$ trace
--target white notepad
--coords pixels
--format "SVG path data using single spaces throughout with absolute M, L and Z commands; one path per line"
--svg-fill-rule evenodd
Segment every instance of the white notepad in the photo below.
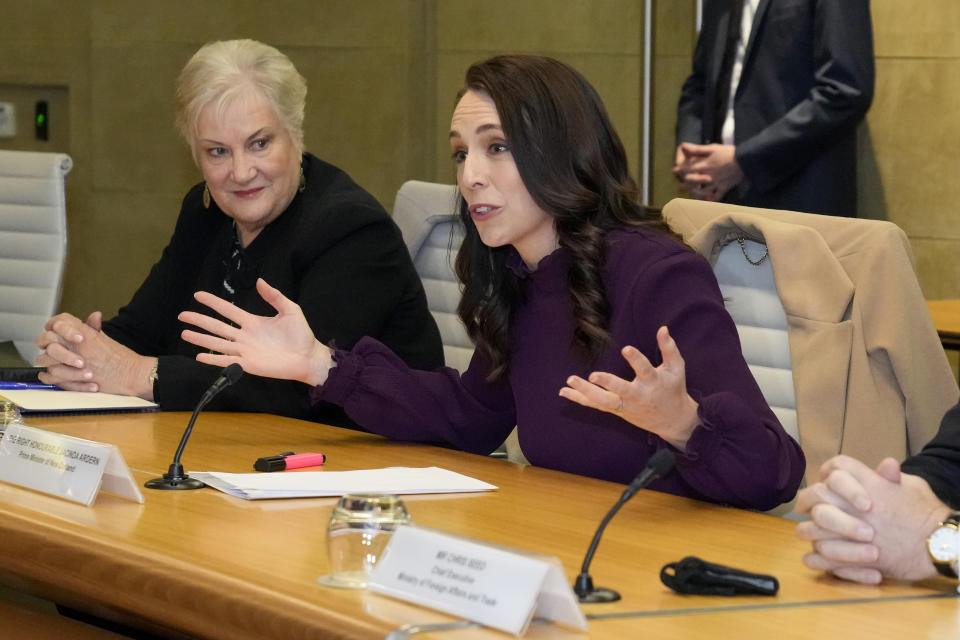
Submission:
M 345 471 L 250 473 L 241 474 L 210 472 L 189 472 L 190 477 L 200 480 L 209 486 L 234 496 L 249 500 L 275 498 L 321 497 L 338 496 L 351 493 L 414 494 L 488 491 L 498 488 L 494 485 L 451 471 L 436 467 L 420 468 L 392 467 L 380 469 Z
M 150 410 L 159 407 L 156 403 L 133 396 L 104 393 L 97 393 L 73 391 L 26 389 L 2 389 L 0 393 L 0 397 L 5 398 L 18 406 L 23 413 L 102 411 L 138 410 Z

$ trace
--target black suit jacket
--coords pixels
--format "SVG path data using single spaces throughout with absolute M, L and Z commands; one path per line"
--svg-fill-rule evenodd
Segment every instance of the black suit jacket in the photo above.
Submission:
M 755 16 L 734 101 L 736 158 L 747 178 L 724 199 L 743 205 L 852 216 L 856 216 L 856 128 L 871 104 L 874 85 L 874 60 L 869 0 L 761 0 Z M 677 142 L 721 142 L 708 139 L 714 129 L 714 105 L 730 10 L 730 0 L 705 0 L 701 32 L 695 50 L 692 75 L 684 83 L 678 107 Z
M 903 471 L 924 478 L 938 498 L 954 509 L 960 509 L 960 404 L 952 408 L 945 414 L 938 432 L 931 442 L 925 446 L 922 452 L 905 460 L 901 466 Z
M 431 369 L 443 365 L 443 354 L 439 331 L 428 309 L 424 291 L 399 230 L 380 204 L 341 170 L 307 153 L 302 160 L 307 186 L 278 218 L 266 226 L 245 250 L 246 267 L 235 277 L 235 304 L 250 313 L 271 316 L 277 313 L 254 289 L 259 276 L 299 304 L 317 339 L 347 349 L 364 336 L 373 336 L 390 347 L 413 368 Z M 220 294 L 235 234 L 232 221 L 212 202 L 208 209 L 201 204 L 202 182 L 187 193 L 170 243 L 130 302 L 102 326 L 107 335 L 142 355 L 159 356 L 159 363 L 155 397 L 162 410 L 192 410 L 199 398 L 216 377 L 220 369 L 195 361 L 199 348 L 180 339 L 180 332 L 187 327 L 176 318 L 183 309 L 214 314 L 192 298 L 197 289 Z M 309 387 L 302 383 L 246 375 L 207 405 L 212 410 L 265 412 L 347 426 L 353 425 L 338 407 L 323 404 L 311 406 L 308 396 Z

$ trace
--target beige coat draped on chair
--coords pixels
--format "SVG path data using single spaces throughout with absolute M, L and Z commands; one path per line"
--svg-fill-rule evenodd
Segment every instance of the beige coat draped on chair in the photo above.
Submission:
M 818 467 L 834 454 L 845 453 L 873 466 L 887 455 L 899 459 L 918 451 L 936 433 L 941 417 L 957 400 L 960 392 L 927 310 L 913 268 L 912 254 L 906 235 L 896 225 L 883 221 L 843 218 L 678 199 L 667 204 L 662 213 L 673 229 L 712 263 L 722 247 L 739 236 L 766 244 L 779 296 L 786 312 L 800 440 L 807 459 L 807 483 L 818 480 Z

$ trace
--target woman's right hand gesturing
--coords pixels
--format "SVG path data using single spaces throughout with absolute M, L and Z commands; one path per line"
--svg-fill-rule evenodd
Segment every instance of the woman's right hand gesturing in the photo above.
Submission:
M 255 286 L 262 298 L 279 312 L 275 317 L 265 317 L 253 315 L 218 297 L 206 292 L 197 292 L 194 299 L 236 324 L 230 325 L 200 313 L 185 311 L 178 316 L 179 320 L 209 332 L 209 334 L 185 329 L 181 335 L 184 340 L 211 351 L 197 355 L 197 361 L 223 367 L 237 362 L 248 374 L 299 381 L 315 386 L 323 384 L 333 363 L 332 350 L 316 339 L 299 306 L 259 278 Z

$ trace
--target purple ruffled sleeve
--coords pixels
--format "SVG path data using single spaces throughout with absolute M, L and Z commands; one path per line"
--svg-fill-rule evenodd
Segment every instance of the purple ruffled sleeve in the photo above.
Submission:
M 648 284 L 633 298 L 646 309 L 653 310 L 668 327 L 685 361 L 688 393 L 699 403 L 698 414 L 701 422 L 688 441 L 686 451 L 677 456 L 676 471 L 689 486 L 711 501 L 755 509 L 770 509 L 793 498 L 805 471 L 805 459 L 799 444 L 786 433 L 765 400 L 742 355 L 736 327 L 723 305 L 723 299 L 708 263 L 698 255 L 680 254 L 659 262 L 644 279 Z
M 349 351 L 336 350 L 334 357 L 335 364 L 326 383 L 311 390 L 311 400 L 329 402 L 342 406 L 350 418 L 369 431 L 394 439 L 445 445 L 475 453 L 488 454 L 499 446 L 516 424 L 512 392 L 505 379 L 492 383 L 485 382 L 486 370 L 476 354 L 467 371 L 462 375 L 453 368 L 443 367 L 435 371 L 412 370 L 389 349 L 373 338 L 364 337 Z

